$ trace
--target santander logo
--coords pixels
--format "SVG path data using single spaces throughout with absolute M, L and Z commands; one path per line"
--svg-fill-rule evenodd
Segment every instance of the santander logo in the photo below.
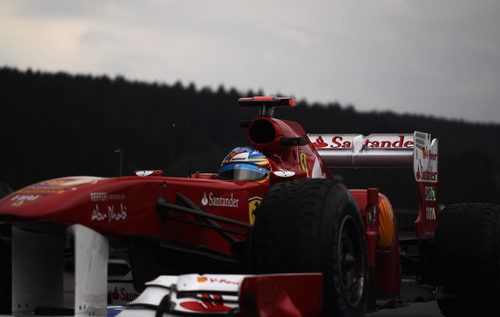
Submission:
M 395 135 L 393 136 L 378 136 L 368 137 L 364 140 L 363 147 L 371 149 L 400 149 L 413 148 L 414 143 L 412 138 L 404 135 Z M 354 135 L 347 136 L 345 135 L 330 135 L 328 136 L 318 136 L 312 143 L 315 148 L 322 149 L 351 149 L 353 146 Z
M 207 195 L 208 194 L 204 193 L 202 198 L 201 201 L 201 202 L 203 206 L 207 206 L 208 204 L 208 200 Z
M 204 206 L 224 207 L 233 208 L 238 208 L 239 206 L 239 198 L 234 198 L 233 194 L 231 193 L 230 197 L 216 196 L 211 192 L 208 193 L 204 192 L 202 197 L 201 200 L 201 204 Z
M 115 287 L 111 295 L 111 296 L 114 301 L 118 301 L 129 302 L 135 299 L 139 296 L 139 294 L 135 292 L 131 292 L 127 291 L 128 290 L 122 287 L 119 291 L 117 286 L 115 286 Z

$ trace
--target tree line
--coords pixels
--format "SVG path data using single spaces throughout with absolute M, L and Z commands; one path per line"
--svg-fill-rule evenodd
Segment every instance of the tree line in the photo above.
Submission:
M 114 151 L 119 149 L 123 155 L 124 175 L 130 175 L 137 169 L 163 169 L 167 175 L 185 176 L 197 170 L 216 172 L 223 157 L 234 147 L 247 144 L 245 130 L 239 127 L 239 121 L 255 118 L 256 110 L 237 107 L 237 99 L 244 96 L 263 95 L 262 91 L 241 91 L 221 86 L 216 89 L 197 88 L 195 84 L 178 82 L 171 84 L 130 81 L 121 76 L 113 77 L 52 73 L 3 67 L 0 70 L 0 123 L 3 133 L 0 180 L 15 189 L 46 179 L 74 175 L 118 176 L 119 172 L 119 155 Z M 500 126 L 496 124 L 482 124 L 417 115 L 388 112 L 357 112 L 353 106 L 344 106 L 338 103 L 320 104 L 300 100 L 294 109 L 277 109 L 276 117 L 300 122 L 308 133 L 410 133 L 416 130 L 427 132 L 439 139 L 439 195 L 442 203 L 473 201 L 500 203 Z M 340 169 L 332 172 L 350 188 L 378 187 L 387 194 L 396 207 L 411 208 L 418 206 L 415 183 L 410 169 Z

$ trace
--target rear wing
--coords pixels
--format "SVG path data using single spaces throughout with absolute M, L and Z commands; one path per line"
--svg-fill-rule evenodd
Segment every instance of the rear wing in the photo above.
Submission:
M 412 134 L 372 134 L 365 136 L 358 134 L 308 134 L 309 139 L 325 163 L 330 168 L 361 168 L 365 167 L 372 168 L 382 167 L 413 168 L 414 175 L 417 185 L 420 201 L 420 215 L 416 222 L 418 236 L 432 235 L 435 227 L 437 207 L 438 159 L 438 139 L 432 139 L 430 134 L 416 131 Z

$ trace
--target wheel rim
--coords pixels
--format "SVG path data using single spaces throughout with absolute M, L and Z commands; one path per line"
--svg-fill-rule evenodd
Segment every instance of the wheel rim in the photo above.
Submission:
M 359 304 L 363 296 L 365 280 L 365 256 L 363 251 L 361 235 L 352 216 L 349 215 L 344 218 L 340 227 L 338 243 L 337 254 L 339 273 L 343 297 L 349 306 L 354 307 Z

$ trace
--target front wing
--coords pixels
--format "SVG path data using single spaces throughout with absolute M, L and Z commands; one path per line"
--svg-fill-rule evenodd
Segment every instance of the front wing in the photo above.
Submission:
M 148 286 L 141 295 L 127 305 L 118 316 L 123 317 L 148 316 L 209 315 L 227 314 L 233 316 L 280 316 L 285 317 L 318 316 L 323 309 L 323 284 L 322 275 L 318 273 L 300 274 L 251 275 L 218 275 L 214 274 L 206 275 L 191 274 L 176 276 L 161 276 L 145 285 Z

